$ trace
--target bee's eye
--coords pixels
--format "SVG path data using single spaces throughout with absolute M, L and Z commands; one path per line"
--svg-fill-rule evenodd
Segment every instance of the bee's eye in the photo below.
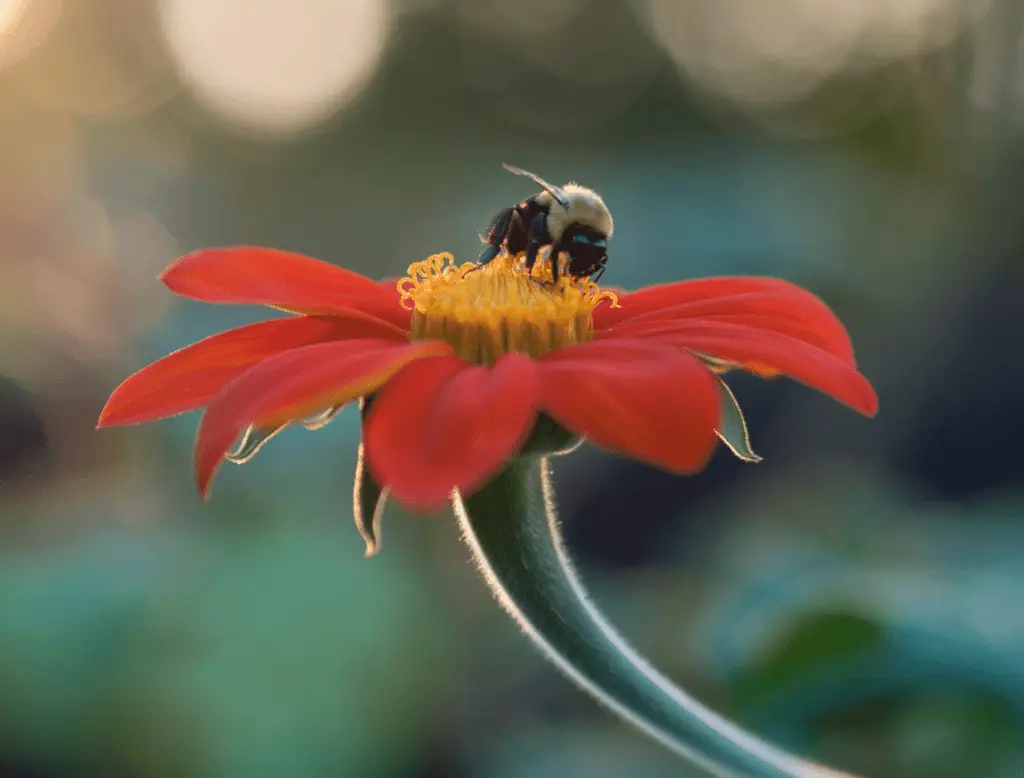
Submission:
M 607 241 L 603 238 L 594 240 L 584 234 L 576 234 L 571 237 L 572 242 L 592 245 L 598 247 L 607 247 Z

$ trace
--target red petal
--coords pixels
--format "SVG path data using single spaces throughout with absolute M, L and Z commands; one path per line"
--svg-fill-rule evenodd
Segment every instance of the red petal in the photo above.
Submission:
M 795 287 L 791 289 L 747 293 L 692 301 L 657 309 L 633 316 L 607 331 L 609 335 L 648 325 L 654 321 L 706 319 L 741 324 L 790 335 L 819 347 L 855 366 L 853 347 L 846 329 L 826 304 L 816 297 Z
M 715 429 L 719 421 L 719 398 L 716 377 L 695 357 L 683 352 L 639 342 L 594 341 L 583 345 L 552 352 L 539 361 L 542 383 L 542 405 L 560 424 L 603 448 L 647 462 L 677 473 L 694 473 L 705 467 L 716 445 Z
M 261 247 L 233 247 L 203 250 L 182 257 L 168 267 L 160 277 L 169 288 L 179 295 L 206 302 L 264 304 L 299 313 L 314 315 L 333 314 L 355 308 L 407 328 L 409 315 L 399 307 L 397 289 L 392 293 L 380 284 L 359 274 L 323 261 L 297 254 Z
M 397 285 L 401 279 L 393 278 L 376 282 L 383 293 L 379 299 L 362 299 L 357 307 L 367 312 L 401 328 L 403 332 L 408 333 L 411 326 L 412 309 L 405 307 L 398 289 Z
M 810 292 L 789 282 L 774 278 L 739 276 L 724 276 L 690 280 L 648 287 L 639 290 L 618 294 L 618 302 L 621 307 L 613 308 L 607 304 L 599 306 L 593 313 L 595 329 L 605 329 L 625 320 L 670 307 L 707 300 L 763 292 L 797 296 L 816 303 L 828 310 L 827 306 Z
M 359 312 L 351 311 L 346 315 L 329 318 L 295 317 L 262 322 L 222 332 L 180 349 L 136 372 L 115 389 L 101 413 L 97 426 L 105 427 L 146 422 L 189 411 L 204 405 L 228 383 L 259 362 L 288 350 L 324 341 L 368 337 L 404 340 L 406 336 L 397 327 Z
M 278 425 L 333 405 L 340 405 L 376 390 L 404 366 L 412 361 L 451 353 L 451 348 L 440 340 L 398 344 L 392 341 L 377 339 L 361 339 L 322 343 L 298 348 L 263 361 L 226 386 L 209 405 L 200 422 L 195 449 L 195 466 L 198 487 L 205 497 L 217 467 L 235 439 L 250 424 L 269 427 Z
M 503 467 L 528 437 L 536 415 L 540 387 L 534 362 L 519 354 L 507 354 L 490 367 L 471 366 L 455 358 L 425 360 L 408 366 L 378 394 L 366 420 L 364 433 L 367 461 L 378 481 L 390 487 L 394 496 L 408 508 L 423 513 L 443 507 L 454 488 L 465 494 L 474 492 Z
M 822 392 L 868 416 L 876 415 L 879 400 L 869 381 L 851 365 L 821 349 L 787 335 L 732 323 L 695 320 L 652 324 L 649 329 L 630 333 L 629 337 L 642 337 L 657 343 L 674 345 L 742 366 L 749 363 L 759 369 L 767 368 L 784 374 Z

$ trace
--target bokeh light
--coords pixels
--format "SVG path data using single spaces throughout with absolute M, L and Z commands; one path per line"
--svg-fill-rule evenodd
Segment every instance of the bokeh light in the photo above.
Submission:
M 42 44 L 58 20 L 62 9 L 62 0 L 0 0 L 0 71 L 21 60 Z
M 888 60 L 910 56 L 948 42 L 960 28 L 964 7 L 961 0 L 828 0 L 783 0 L 768 4 L 755 0 L 641 0 L 637 5 L 648 20 L 651 33 L 689 80 L 706 90 L 749 108 L 776 106 L 793 103 L 807 97 L 829 79 L 843 72 L 881 64 Z
M 200 100 L 223 119 L 251 130 L 286 133 L 312 126 L 325 119 L 361 92 L 382 56 L 390 28 L 391 6 L 381 0 L 222 0 L 214 4 L 206 0 L 162 0 L 161 11 L 167 42 L 184 78 Z
M 24 87 L 33 99 L 57 110 L 99 119 L 120 119 L 147 115 L 173 97 L 179 86 L 162 48 L 154 10 L 151 5 L 123 0 L 63 0 L 59 19 L 40 48 L 25 62 L 20 75 Z

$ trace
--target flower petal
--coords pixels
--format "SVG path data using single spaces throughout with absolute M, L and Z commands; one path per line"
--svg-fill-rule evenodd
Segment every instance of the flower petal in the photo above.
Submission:
M 382 291 L 381 296 L 377 299 L 367 298 L 359 301 L 358 308 L 393 324 L 402 329 L 405 334 L 409 332 L 411 325 L 412 309 L 406 307 L 398 288 L 399 278 L 390 278 L 376 282 Z
M 359 339 L 315 344 L 294 349 L 261 362 L 227 385 L 210 403 L 200 422 L 195 447 L 195 463 L 197 483 L 204 498 L 217 468 L 237 436 L 250 425 L 270 427 L 308 415 L 318 409 L 345 403 L 374 391 L 403 367 L 412 361 L 451 353 L 451 347 L 440 341 L 424 341 L 417 343 L 400 343 L 379 339 Z
M 408 327 L 408 313 L 399 306 L 397 288 L 392 294 L 387 287 L 359 274 L 329 263 L 301 255 L 267 248 L 245 246 L 203 250 L 184 256 L 170 265 L 161 276 L 164 283 L 177 294 L 203 302 L 261 304 L 309 315 L 333 314 L 355 308 L 400 326 Z
M 97 426 L 104 427 L 145 422 L 189 411 L 204 405 L 228 383 L 259 362 L 284 351 L 319 342 L 349 338 L 368 338 L 405 339 L 405 335 L 393 325 L 356 311 L 328 318 L 293 317 L 261 322 L 216 334 L 172 353 L 133 374 L 115 389 L 101 413 Z
M 535 364 L 525 356 L 513 353 L 500 357 L 492 367 L 473 366 L 454 358 L 425 360 L 408 366 L 375 397 L 364 427 L 367 462 L 378 481 L 390 487 L 395 498 L 414 511 L 427 512 L 444 506 L 454 488 L 465 494 L 474 492 L 505 465 L 527 438 L 537 413 L 539 383 Z
M 586 344 L 552 352 L 538 362 L 542 381 L 542 407 L 560 424 L 604 448 L 659 466 L 676 473 L 694 473 L 705 467 L 716 445 L 720 410 L 717 378 L 693 355 L 641 342 L 592 341 Z
M 823 301 L 808 292 L 794 287 L 787 289 L 746 293 L 696 300 L 657 309 L 633 316 L 608 330 L 604 334 L 627 333 L 633 328 L 641 328 L 655 321 L 671 321 L 699 319 L 730 322 L 782 333 L 799 339 L 821 348 L 855 366 L 853 347 L 845 327 Z
M 869 381 L 853 367 L 841 359 L 804 341 L 779 333 L 733 323 L 696 320 L 657 324 L 643 333 L 645 339 L 656 343 L 673 345 L 741 366 L 752 365 L 755 371 L 777 371 L 826 394 L 867 416 L 874 416 L 878 408 L 878 398 Z M 630 338 L 640 336 L 640 332 L 630 332 Z
M 618 294 L 619 307 L 613 308 L 609 305 L 601 305 L 594 312 L 594 325 L 596 329 L 605 329 L 623 321 L 671 307 L 755 293 L 768 293 L 802 298 L 810 304 L 816 304 L 828 310 L 827 306 L 811 292 L 787 281 L 766 277 L 738 276 L 722 276 L 689 280 L 647 287 L 642 289 Z

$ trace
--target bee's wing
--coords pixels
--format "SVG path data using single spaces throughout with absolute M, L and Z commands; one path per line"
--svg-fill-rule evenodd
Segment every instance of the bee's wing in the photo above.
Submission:
M 535 174 L 512 165 L 503 162 L 503 167 L 513 174 L 525 176 L 530 178 L 545 190 L 561 205 L 565 208 L 568 208 L 570 204 L 568 197 L 562 189 L 549 183 Z

